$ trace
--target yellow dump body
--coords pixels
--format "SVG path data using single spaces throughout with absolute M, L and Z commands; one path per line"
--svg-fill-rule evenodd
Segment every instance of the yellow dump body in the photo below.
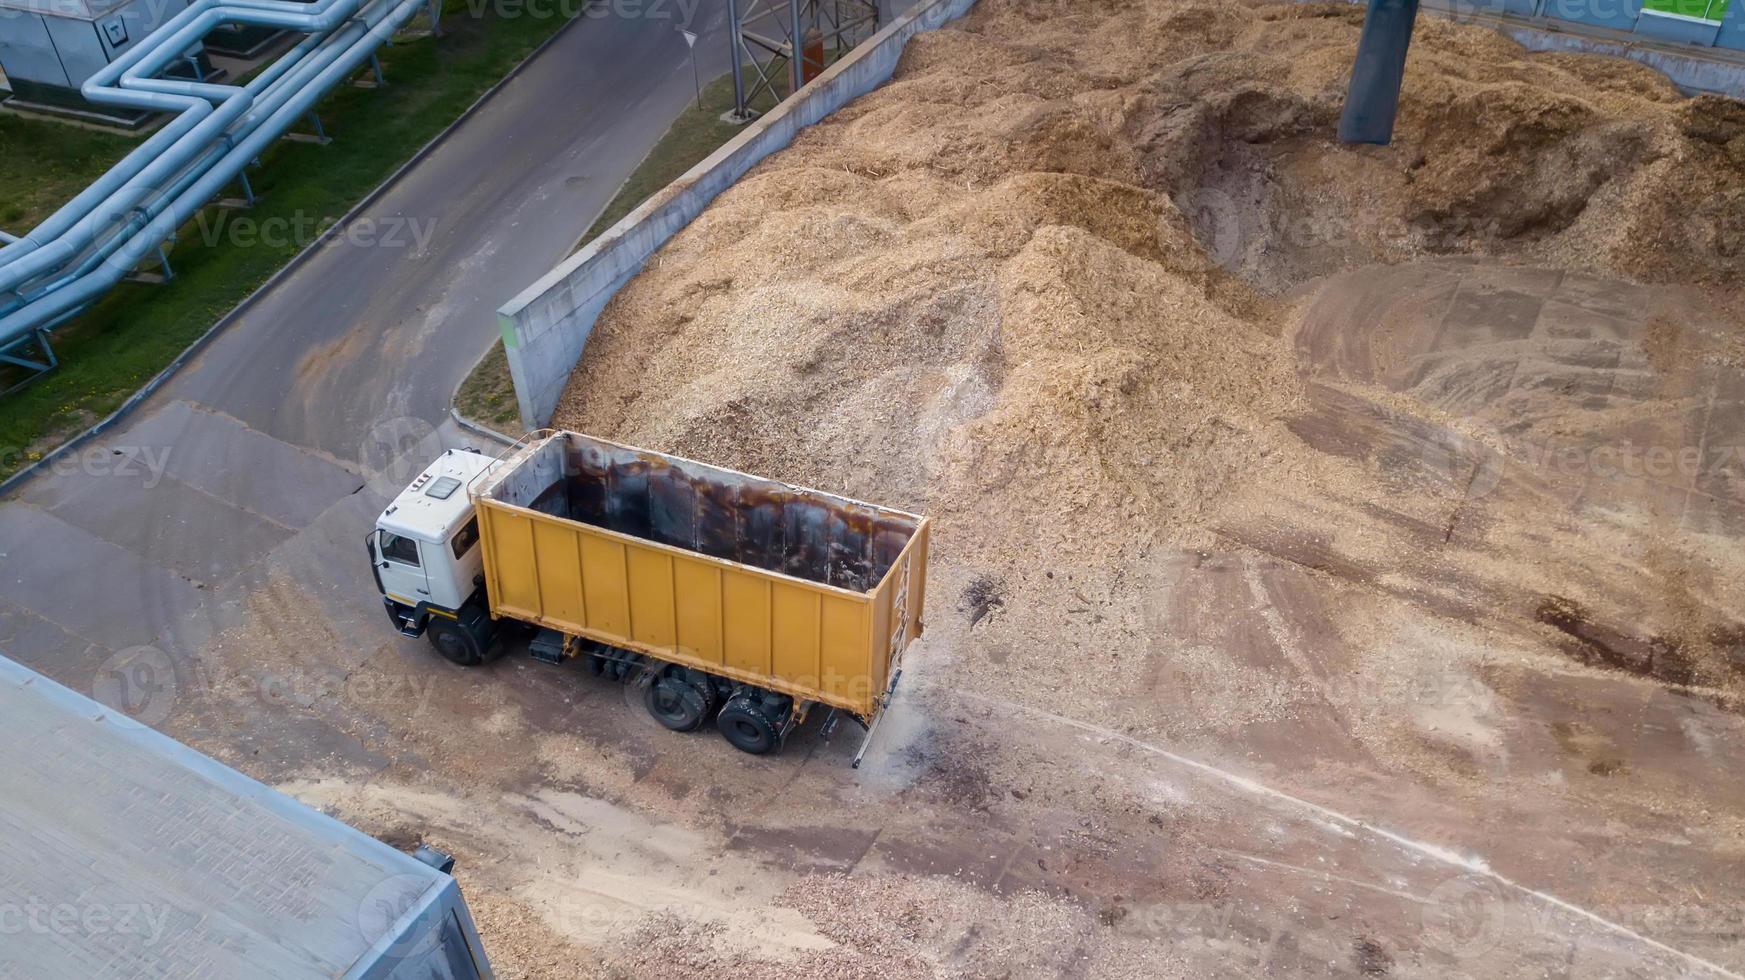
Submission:
M 871 717 L 907 644 L 921 633 L 929 527 L 922 517 L 570 432 L 557 432 L 531 442 L 477 481 L 471 491 L 478 513 L 492 615 L 518 619 Z

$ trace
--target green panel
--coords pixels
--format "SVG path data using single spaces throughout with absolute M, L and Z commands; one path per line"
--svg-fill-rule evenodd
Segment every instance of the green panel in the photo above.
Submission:
M 1693 18 L 1717 24 L 1723 20 L 1730 0 L 1643 0 L 1643 11 Z

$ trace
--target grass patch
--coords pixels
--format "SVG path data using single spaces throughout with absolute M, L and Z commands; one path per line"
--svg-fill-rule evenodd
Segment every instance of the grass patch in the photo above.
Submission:
M 703 87 L 701 108 L 693 101 L 629 177 L 576 247 L 580 249 L 611 227 L 654 194 L 684 174 L 744 129 L 743 125 L 723 121 L 721 117 L 736 106 L 731 76 L 727 74 Z M 504 347 L 500 339 L 477 365 L 457 393 L 456 407 L 465 417 L 512 436 L 520 432 L 519 413 Z M 754 107 L 764 111 L 776 104 L 776 97 L 767 94 Z
M 52 337 L 63 366 L 29 387 L 0 399 L 0 480 L 71 434 L 112 411 L 301 250 L 317 230 L 336 221 L 564 24 L 560 18 L 495 17 L 487 4 L 473 17 L 465 0 L 445 0 L 442 38 L 403 38 L 380 52 L 388 85 L 377 90 L 340 85 L 318 107 L 331 143 L 325 146 L 280 140 L 263 157 L 263 167 L 249 172 L 259 203 L 244 213 L 209 207 L 183 229 L 169 257 L 177 278 L 167 285 L 121 284 L 80 317 L 59 328 Z M 51 172 L 22 199 L 8 193 L 7 204 L 33 213 L 57 206 L 123 151 L 129 141 L 59 124 L 1 119 L 9 148 L 0 157 L 0 179 L 39 169 Z M 231 235 L 242 217 L 254 228 L 309 229 L 309 234 Z M 53 173 L 56 160 L 82 162 L 83 172 Z M 16 129 L 20 121 L 47 129 Z
M 9 114 L 0 114 L 0 188 L 4 188 L 4 199 L 0 201 L 0 229 L 16 235 L 29 231 L 107 170 L 143 138 L 80 128 L 63 123 Z
M 457 392 L 454 405 L 466 418 L 506 434 L 519 432 L 519 412 L 503 341 L 498 340 L 474 368 Z

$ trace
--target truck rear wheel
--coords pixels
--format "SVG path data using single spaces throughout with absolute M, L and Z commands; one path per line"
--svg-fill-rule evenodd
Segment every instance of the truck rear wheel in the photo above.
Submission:
M 742 693 L 734 696 L 726 702 L 717 718 L 717 727 L 726 740 L 741 751 L 756 755 L 770 754 L 780 748 L 782 741 L 781 725 L 782 719 L 779 712 L 772 712 L 759 695 Z
M 666 728 L 679 732 L 692 732 L 703 726 L 715 704 L 714 691 L 707 678 L 693 678 L 690 671 L 684 668 L 673 668 L 660 673 L 646 686 L 645 703 L 650 714 Z
M 484 652 L 474 634 L 456 622 L 433 616 L 427 628 L 427 635 L 433 647 L 446 659 L 458 665 L 467 667 L 476 666 L 484 661 Z

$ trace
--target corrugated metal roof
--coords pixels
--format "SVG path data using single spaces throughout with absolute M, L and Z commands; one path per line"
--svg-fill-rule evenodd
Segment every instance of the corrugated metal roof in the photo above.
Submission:
M 401 927 L 403 915 L 436 899 L 450 879 L 434 869 L 7 659 L 0 657 L 0 978 L 152 978 L 337 977 L 369 958 L 372 945 Z

